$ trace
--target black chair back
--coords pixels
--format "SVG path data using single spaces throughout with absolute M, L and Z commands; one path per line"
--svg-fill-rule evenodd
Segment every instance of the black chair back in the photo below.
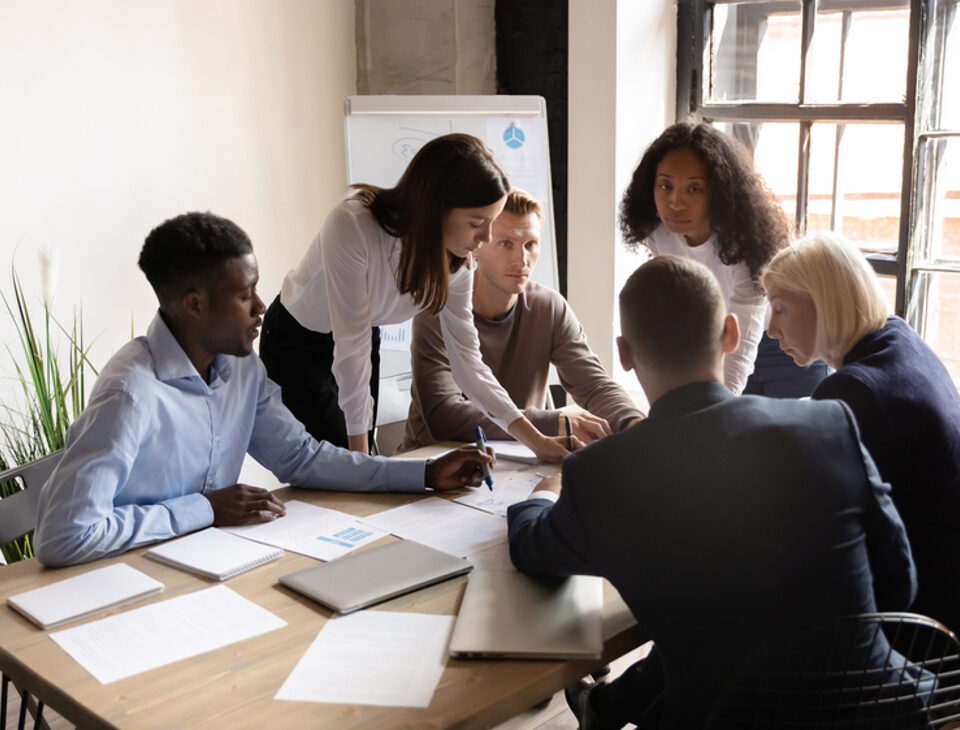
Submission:
M 838 618 L 764 645 L 747 659 L 721 694 L 707 726 L 713 730 L 760 728 L 817 728 L 821 730 L 925 730 L 944 728 L 960 719 L 960 643 L 952 632 L 935 620 L 911 613 L 878 613 Z

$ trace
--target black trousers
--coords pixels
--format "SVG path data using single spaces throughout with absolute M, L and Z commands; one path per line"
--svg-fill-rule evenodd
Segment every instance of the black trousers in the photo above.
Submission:
M 348 439 L 344 415 L 339 406 L 338 399 L 339 390 L 332 372 L 334 342 L 332 333 L 318 333 L 303 327 L 282 305 L 278 296 L 271 304 L 264 316 L 260 345 L 260 356 L 266 368 L 268 376 L 281 387 L 283 402 L 313 437 L 346 448 Z M 374 326 L 371 336 L 371 374 L 369 387 L 374 400 L 374 424 L 376 420 L 379 381 L 380 347 L 380 329 Z M 371 445 L 374 437 L 372 429 L 367 436 Z
M 617 678 L 611 682 L 598 684 L 590 693 L 590 703 L 592 708 L 602 721 L 602 727 L 612 729 L 621 728 L 628 723 L 633 723 L 641 730 L 656 728 L 663 709 L 663 700 L 662 695 L 665 684 L 663 668 L 658 649 L 655 644 L 648 656 L 629 667 Z

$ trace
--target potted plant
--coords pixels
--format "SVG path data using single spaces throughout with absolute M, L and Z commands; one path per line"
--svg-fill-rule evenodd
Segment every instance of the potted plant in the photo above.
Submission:
M 84 408 L 87 369 L 96 376 L 97 372 L 88 359 L 89 346 L 85 346 L 81 311 L 75 312 L 69 330 L 52 315 L 52 263 L 49 257 L 40 256 L 44 283 L 42 325 L 40 329 L 35 326 L 22 285 L 15 268 L 11 269 L 12 297 L 0 292 L 5 309 L 15 328 L 19 345 L 7 348 L 15 381 L 22 393 L 22 402 L 16 406 L 4 403 L 0 413 L 0 471 L 14 465 L 26 463 L 63 448 L 68 427 Z M 0 547 L 0 553 L 6 563 L 33 557 L 32 532 Z M 22 486 L 15 480 L 0 484 L 0 499 L 20 490 Z

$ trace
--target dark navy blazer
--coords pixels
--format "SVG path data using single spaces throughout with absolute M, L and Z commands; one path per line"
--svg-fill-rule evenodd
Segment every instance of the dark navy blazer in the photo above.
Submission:
M 752 645 L 778 633 L 834 615 L 907 608 L 914 596 L 916 577 L 903 525 L 871 460 L 859 443 L 854 417 L 842 403 L 735 397 L 719 382 L 684 385 L 656 400 L 646 420 L 567 457 L 563 464 L 563 487 L 559 501 L 529 500 L 509 508 L 510 555 L 520 571 L 544 575 L 593 574 L 609 578 L 633 612 L 644 635 L 656 641 L 665 672 L 663 728 L 701 726 L 725 674 Z
M 905 523 L 918 573 L 918 593 L 912 609 L 940 620 L 956 632 L 960 630 L 960 394 L 943 364 L 921 338 L 900 317 L 890 317 L 883 328 L 863 338 L 848 352 L 840 369 L 821 383 L 811 396 L 815 399 L 840 399 L 850 406 L 856 416 L 862 440 L 873 457 L 883 479 L 892 486 L 891 495 Z

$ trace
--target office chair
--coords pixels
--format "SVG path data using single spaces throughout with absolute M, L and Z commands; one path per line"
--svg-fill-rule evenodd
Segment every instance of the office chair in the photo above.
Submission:
M 37 507 L 40 488 L 50 475 L 60 460 L 61 452 L 58 451 L 30 463 L 0 472 L 0 484 L 19 478 L 22 484 L 22 489 L 0 500 L 0 546 L 22 536 L 35 528 L 37 520 Z M 49 727 L 42 717 L 44 703 L 35 701 L 28 692 L 18 690 L 14 684 L 14 689 L 20 693 L 21 699 L 18 728 L 24 730 L 28 708 L 34 719 L 34 729 Z M 0 729 L 6 729 L 8 690 L 12 680 L 4 674 L 0 674 L 2 685 L 0 689 Z
M 944 626 L 931 618 L 909 613 L 882 613 L 840 617 L 763 646 L 743 663 L 719 697 L 707 726 L 711 730 L 755 728 L 804 728 L 857 730 L 906 729 L 929 730 L 950 727 L 960 718 L 960 641 Z

